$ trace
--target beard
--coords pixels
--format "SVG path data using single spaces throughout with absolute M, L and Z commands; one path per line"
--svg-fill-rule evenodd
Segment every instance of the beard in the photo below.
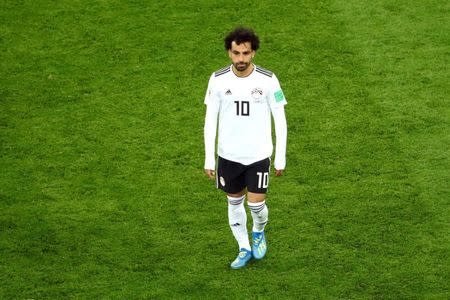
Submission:
M 241 62 L 239 63 L 235 63 L 234 66 L 236 69 L 237 70 L 240 72 L 244 71 L 249 67 L 250 63 Z

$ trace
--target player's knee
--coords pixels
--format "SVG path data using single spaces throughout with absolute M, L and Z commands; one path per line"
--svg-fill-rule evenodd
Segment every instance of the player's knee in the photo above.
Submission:
M 248 201 L 251 202 L 255 203 L 265 201 L 266 195 L 267 194 L 260 193 L 256 193 L 248 192 Z
M 238 198 L 240 198 L 245 195 L 245 190 L 243 190 L 237 193 L 227 193 L 227 197 Z

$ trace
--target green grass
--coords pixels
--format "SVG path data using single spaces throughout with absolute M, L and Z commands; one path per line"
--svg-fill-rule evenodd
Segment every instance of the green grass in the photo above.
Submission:
M 445 1 L 224 1 L 40 1 L 5 1 L 0 4 L 0 155 L 0 299 L 109 299 L 182 298 L 415 299 L 450 299 L 450 151 L 450 50 L 449 4 Z M 229 63 L 222 44 L 223 36 L 236 25 L 251 25 L 261 36 L 261 48 L 254 61 L 277 74 L 289 103 L 286 109 L 289 129 L 286 177 L 272 178 L 268 202 L 271 220 L 267 228 L 269 251 L 267 257 L 243 270 L 231 271 L 228 265 L 238 250 L 227 223 L 226 200 L 203 175 L 203 98 L 210 73 Z

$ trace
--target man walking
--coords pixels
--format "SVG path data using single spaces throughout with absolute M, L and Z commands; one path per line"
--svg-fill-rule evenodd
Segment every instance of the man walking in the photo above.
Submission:
M 251 258 L 261 259 L 266 255 L 267 245 L 264 229 L 268 221 L 268 209 L 266 203 L 266 194 L 269 183 L 269 173 L 273 148 L 271 129 L 271 115 L 274 119 L 276 138 L 276 146 L 274 166 L 276 176 L 281 176 L 285 167 L 285 161 L 287 130 L 284 107 L 287 103 L 275 74 L 251 63 L 259 47 L 259 39 L 252 29 L 239 27 L 225 37 L 225 47 L 233 64 L 213 73 L 210 78 L 205 100 L 207 106 L 204 130 L 205 152 L 205 172 L 208 177 L 216 180 L 216 185 L 227 194 L 229 224 L 233 234 L 239 245 L 239 254 L 231 264 L 232 269 L 244 268 Z M 247 230 L 247 217 L 244 202 L 246 196 L 253 222 L 251 247 Z M 218 124 L 218 146 L 217 175 L 214 170 L 216 166 L 215 149 L 217 126 Z

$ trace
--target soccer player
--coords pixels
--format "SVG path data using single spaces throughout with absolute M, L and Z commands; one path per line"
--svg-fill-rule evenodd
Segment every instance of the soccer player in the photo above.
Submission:
M 276 138 L 276 148 L 274 165 L 276 176 L 281 176 L 285 168 L 285 160 L 287 129 L 284 107 L 287 103 L 275 74 L 252 63 L 254 57 L 259 47 L 259 39 L 252 29 L 239 27 L 227 35 L 224 41 L 227 52 L 232 64 L 213 73 L 210 78 L 205 99 L 207 105 L 204 129 L 205 155 L 204 173 L 211 179 L 216 179 L 216 186 L 227 193 L 229 226 L 239 246 L 239 254 L 231 264 L 231 268 L 236 269 L 243 268 L 252 258 L 261 259 L 266 255 L 267 246 L 264 230 L 268 220 L 268 209 L 266 203 L 266 194 L 269 183 L 269 173 L 273 148 L 271 129 L 271 115 L 274 119 Z M 253 222 L 251 247 L 247 230 L 247 217 L 244 202 L 246 196 Z M 218 146 L 217 175 L 215 171 L 215 146 L 218 120 Z

